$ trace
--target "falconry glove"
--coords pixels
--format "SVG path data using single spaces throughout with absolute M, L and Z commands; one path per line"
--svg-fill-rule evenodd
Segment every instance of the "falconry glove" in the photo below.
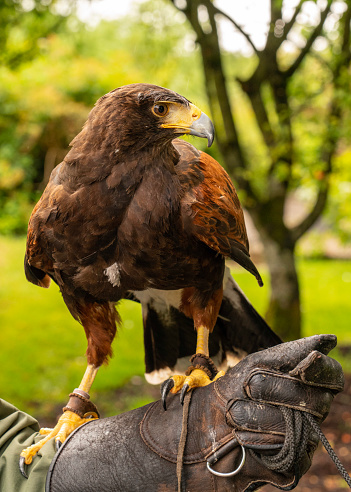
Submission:
M 229 378 L 223 378 L 216 383 L 218 395 L 226 401 L 226 415 L 228 424 L 233 427 L 233 438 L 246 450 L 246 471 L 242 470 L 247 481 L 240 490 L 254 490 L 265 483 L 270 483 L 280 488 L 290 490 L 296 486 L 300 478 L 311 467 L 312 457 L 318 443 L 318 436 L 313 432 L 305 414 L 311 415 L 319 424 L 327 417 L 334 395 L 343 389 L 344 379 L 340 364 L 326 355 L 335 345 L 336 339 L 332 336 L 322 335 L 283 344 L 261 352 L 249 355 L 230 372 L 235 372 L 235 387 Z M 221 448 L 211 462 L 221 456 Z
M 134 490 L 153 491 L 157 490 L 203 492 L 210 491 L 252 491 L 268 483 L 284 490 L 291 490 L 296 486 L 300 478 L 309 468 L 318 440 L 304 416 L 309 415 L 320 424 L 326 417 L 335 394 L 343 389 L 343 376 L 341 365 L 326 355 L 336 344 L 336 336 L 320 335 L 281 344 L 248 356 L 213 384 L 195 390 L 186 397 L 186 419 L 177 397 L 170 395 L 166 413 L 160 401 L 118 416 L 93 421 L 79 428 L 63 445 L 55 457 L 48 475 L 46 490 L 51 492 L 130 491 Z

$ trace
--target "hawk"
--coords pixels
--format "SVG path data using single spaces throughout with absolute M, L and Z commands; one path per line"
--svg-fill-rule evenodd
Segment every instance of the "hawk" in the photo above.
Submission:
M 249 255 L 249 247 L 243 213 L 236 191 L 227 173 L 213 158 L 177 137 L 186 134 L 206 138 L 210 147 L 214 138 L 214 128 L 210 119 L 186 98 L 168 89 L 148 84 L 132 84 L 115 89 L 98 100 L 82 130 L 71 143 L 71 148 L 63 162 L 54 169 L 44 193 L 34 209 L 29 222 L 25 260 L 26 279 L 37 285 L 48 288 L 51 280 L 57 283 L 69 311 L 83 326 L 87 339 L 87 369 L 77 392 L 88 394 L 98 368 L 111 356 L 111 346 L 119 319 L 115 305 L 122 298 L 129 297 L 143 304 L 147 369 L 149 373 L 174 366 L 178 357 L 194 353 L 188 375 L 172 375 L 163 388 L 164 403 L 169 391 L 175 393 L 181 390 L 182 400 L 187 389 L 207 385 L 221 375 L 210 358 L 209 335 L 217 325 L 217 334 L 212 345 L 218 354 L 221 341 L 223 360 L 235 341 L 235 311 L 231 310 L 231 296 L 236 295 L 242 305 L 248 302 L 225 273 L 225 258 L 230 258 L 254 275 L 261 286 L 262 280 Z M 52 437 L 61 442 L 76 427 L 86 420 L 67 409 L 52 432 L 39 443 L 23 451 L 21 457 L 28 464 L 43 443 Z M 248 332 L 258 340 L 242 342 L 251 350 L 265 347 L 280 342 L 260 317 L 258 325 L 267 336 L 259 341 L 260 328 Z M 218 318 L 221 308 L 224 314 Z

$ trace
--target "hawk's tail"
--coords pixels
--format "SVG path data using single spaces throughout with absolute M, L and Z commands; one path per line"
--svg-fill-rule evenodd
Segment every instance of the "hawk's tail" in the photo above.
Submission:
M 162 291 L 157 291 L 161 294 L 156 299 L 151 296 L 145 296 L 141 301 L 143 314 L 145 355 L 146 377 L 149 382 L 158 384 L 172 374 L 187 370 L 190 356 L 194 354 L 196 346 L 196 332 L 193 327 L 193 321 L 169 303 L 169 295 L 162 300 Z M 270 328 L 261 316 L 256 311 L 232 277 L 228 275 L 224 286 L 223 299 L 216 324 L 209 341 L 209 351 L 217 366 L 224 368 L 233 365 L 246 355 L 278 344 L 282 341 Z M 137 299 L 131 294 L 133 301 Z

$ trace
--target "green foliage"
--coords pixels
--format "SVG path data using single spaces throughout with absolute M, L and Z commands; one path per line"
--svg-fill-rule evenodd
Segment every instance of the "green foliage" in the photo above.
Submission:
M 68 15 L 71 13 L 74 2 L 67 0 L 64 9 L 57 8 L 60 2 L 56 0 L 5 0 L 0 3 L 0 16 L 2 23 L 2 27 L 0 31 L 0 64 L 7 66 L 14 69 L 38 56 L 41 50 L 41 46 L 44 39 L 53 32 L 57 32 L 64 28 Z
M 208 113 L 199 51 L 195 44 L 194 35 L 186 21 L 183 13 L 177 11 L 168 0 L 150 0 L 142 3 L 124 19 L 111 22 L 103 21 L 94 28 L 85 25 L 76 18 L 73 9 L 74 3 L 66 2 L 66 11 L 61 16 L 56 2 L 34 0 L 23 3 L 12 0 L 7 0 L 0 7 L 0 13 L 7 23 L 0 37 L 1 58 L 0 81 L 0 234 L 25 233 L 29 209 L 45 185 L 51 169 L 62 160 L 71 140 L 78 132 L 97 98 L 116 87 L 124 84 L 143 81 L 169 87 L 185 95 Z M 293 177 L 290 183 L 290 190 L 299 190 L 299 196 L 312 204 L 326 169 L 319 154 L 325 138 L 325 129 L 332 123 L 328 119 L 328 108 L 331 98 L 331 73 L 327 66 L 335 63 L 340 42 L 337 22 L 329 34 L 335 40 L 317 59 L 310 57 L 297 73 L 288 89 L 292 111 L 292 129 L 295 137 Z M 245 80 L 258 65 L 255 57 L 248 58 L 224 52 L 223 59 L 231 94 L 233 109 L 240 139 L 250 165 L 243 173 L 262 197 L 269 191 L 265 184 L 271 161 L 277 161 L 275 176 L 278 181 L 285 181 L 289 172 L 286 162 L 278 160 L 284 153 L 284 138 L 268 151 L 258 128 L 252 108 L 235 81 L 236 77 Z M 333 199 L 330 220 L 346 240 L 349 236 L 347 223 L 348 207 L 337 200 L 338 190 L 347 188 L 341 171 L 333 179 Z M 268 86 L 263 86 L 262 91 L 271 127 L 278 136 L 281 129 Z M 349 157 L 351 126 L 350 113 L 345 112 L 340 161 L 344 162 Z M 348 71 L 342 71 L 340 75 L 339 97 L 344 107 L 351 107 Z M 282 66 L 288 66 L 292 54 L 280 54 Z M 221 160 L 215 145 L 209 152 Z M 205 149 L 205 142 L 197 140 L 196 145 Z M 247 197 L 241 192 L 244 203 Z

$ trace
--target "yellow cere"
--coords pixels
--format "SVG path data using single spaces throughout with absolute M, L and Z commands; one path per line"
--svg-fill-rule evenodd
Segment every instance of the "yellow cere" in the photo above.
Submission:
M 166 102 L 161 101 L 157 103 L 167 105 L 168 109 L 168 113 L 163 118 L 164 123 L 160 125 L 163 128 L 170 128 L 179 129 L 181 133 L 190 133 L 190 127 L 194 121 L 198 120 L 202 114 L 201 110 L 191 103 L 188 107 L 181 104 L 172 102 L 164 101 Z

